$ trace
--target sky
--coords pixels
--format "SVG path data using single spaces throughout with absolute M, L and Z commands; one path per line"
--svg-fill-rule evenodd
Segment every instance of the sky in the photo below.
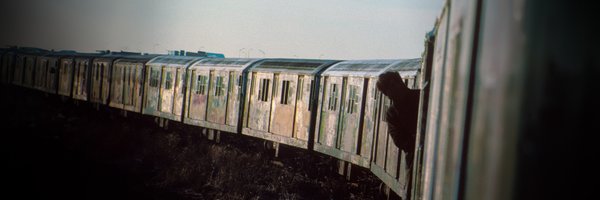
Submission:
M 169 50 L 203 51 L 224 53 L 226 57 L 351 59 L 391 59 L 420 57 L 423 50 L 425 34 L 433 28 L 435 20 L 441 11 L 443 0 L 262 0 L 17 0 L 0 0 L 0 45 L 30 46 L 58 50 L 66 49 L 87 52 L 106 49 L 116 51 L 137 51 L 151 53 L 165 53 Z

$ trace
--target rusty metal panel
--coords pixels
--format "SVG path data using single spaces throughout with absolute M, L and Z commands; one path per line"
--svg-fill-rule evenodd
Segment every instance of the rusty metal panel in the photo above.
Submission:
M 219 124 L 225 124 L 226 110 L 227 106 L 226 102 L 227 94 L 226 90 L 229 77 L 227 71 L 219 71 L 211 70 L 210 73 L 210 87 L 208 96 L 207 117 L 207 121 Z
M 90 59 L 88 58 L 76 58 L 75 60 L 74 71 L 74 79 L 72 91 L 73 97 L 74 99 L 83 100 L 87 100 L 88 88 L 89 71 Z
M 109 97 L 111 85 L 110 81 L 112 76 L 111 75 L 112 67 L 112 63 L 108 62 L 110 63 L 105 63 L 102 67 L 101 77 L 102 81 L 102 83 L 101 88 L 102 88 L 101 92 L 102 96 L 101 96 L 103 105 L 104 104 L 107 104 L 109 100 Z
M 160 112 L 167 113 L 172 113 L 173 106 L 174 92 L 174 88 L 173 88 L 175 76 L 175 69 L 164 67 L 163 67 L 161 71 L 162 76 L 159 100 L 160 98 Z
M 118 63 L 120 64 L 115 64 L 112 69 L 112 81 L 111 85 L 110 96 L 111 100 L 110 101 L 109 106 L 123 109 L 123 92 L 124 88 L 123 79 L 125 69 L 125 65 Z
M 298 85 L 296 97 L 297 102 L 296 103 L 296 115 L 294 128 L 295 130 L 295 137 L 301 140 L 307 141 L 310 128 L 310 123 L 311 111 L 309 110 L 310 102 L 310 91 L 312 86 L 311 81 L 313 81 L 314 76 L 300 75 L 298 78 Z
M 185 85 L 184 78 L 186 72 L 186 68 L 177 68 L 176 71 L 175 89 L 174 93 L 173 114 L 178 117 L 178 121 L 182 120 L 179 118 L 182 114 L 183 100 L 184 94 L 184 90 L 183 90 Z
M 320 125 L 318 137 L 318 143 L 329 147 L 336 148 L 338 147 L 337 141 L 338 135 L 338 119 L 340 114 L 341 104 L 341 94 L 343 79 L 342 77 L 324 77 L 323 100 L 323 106 L 321 112 Z
M 161 66 L 147 66 L 148 68 L 146 74 L 147 78 L 145 83 L 144 102 L 143 114 L 154 114 L 159 108 L 159 98 L 161 83 L 162 77 L 161 70 Z
M 59 69 L 59 78 L 58 93 L 61 95 L 66 96 L 70 96 L 71 94 L 72 79 L 73 65 L 73 59 L 69 58 L 63 58 L 65 59 L 61 59 Z
M 379 100 L 377 104 L 379 111 L 379 116 L 377 132 L 376 131 L 377 136 L 375 144 L 375 165 L 382 167 L 380 168 L 385 168 L 385 165 L 387 157 L 387 146 L 389 137 L 387 131 L 387 124 L 385 121 L 385 112 L 387 109 L 385 102 L 385 96 L 379 93 Z
M 36 59 L 36 66 L 34 70 L 34 77 L 33 88 L 43 91 L 43 87 L 45 83 L 46 73 L 47 71 L 48 61 L 46 57 L 38 56 Z
M 228 87 L 227 93 L 226 124 L 230 126 L 234 126 L 237 127 L 238 125 L 239 112 L 239 108 L 241 99 L 241 92 L 242 82 L 241 78 L 240 73 L 233 71 L 229 71 Z
M 188 117 L 191 119 L 205 121 L 206 119 L 207 101 L 208 97 L 209 79 L 209 70 L 194 70 L 191 77 L 191 83 L 189 99 L 190 99 L 189 107 L 188 112 L 189 113 Z
M 142 63 L 130 63 L 123 66 L 123 99 L 123 109 L 130 111 L 136 112 L 140 112 L 143 97 L 142 94 L 142 90 L 144 82 L 143 76 L 144 72 L 144 67 Z
M 48 60 L 48 66 L 46 76 L 46 82 L 44 87 L 46 92 L 54 94 L 56 93 L 57 87 L 58 75 L 59 69 L 58 71 L 59 63 L 59 59 L 56 57 L 49 57 Z
M 270 127 L 271 133 L 276 134 L 287 137 L 294 137 L 293 134 L 295 118 L 296 92 L 296 83 L 298 76 L 294 74 L 275 74 L 273 86 L 273 92 L 272 111 Z
M 378 92 L 375 85 L 378 79 L 374 78 L 368 78 L 367 81 L 367 86 L 366 84 L 367 90 L 366 95 L 364 95 L 364 103 L 365 107 L 364 108 L 364 112 L 363 116 L 364 120 L 363 127 L 362 125 L 363 132 L 361 140 L 361 146 L 360 150 L 359 155 L 369 160 L 371 160 L 373 139 L 374 139 L 376 129 L 375 122 L 378 118 L 377 117 L 377 110 L 375 106 L 377 99 Z
M 339 142 L 339 149 L 343 151 L 355 154 L 357 153 L 359 142 L 359 133 L 361 133 L 360 127 L 362 119 L 361 114 L 363 90 L 365 86 L 364 82 L 364 78 L 356 77 L 348 77 L 344 83 L 342 94 L 342 99 L 341 116 L 339 120 L 340 124 L 340 132 L 338 140 Z
M 251 91 L 248 106 L 249 112 L 248 127 L 252 129 L 267 132 L 269 132 L 269 126 L 271 111 L 272 90 L 273 74 L 265 73 L 261 73 L 253 72 L 252 75 L 253 76 L 252 81 L 253 81 L 252 85 L 254 86 Z

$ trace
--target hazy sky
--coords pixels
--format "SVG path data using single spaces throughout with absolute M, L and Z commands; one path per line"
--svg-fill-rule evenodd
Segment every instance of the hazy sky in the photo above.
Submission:
M 102 49 L 166 53 L 166 50 L 181 49 L 191 51 L 199 50 L 224 53 L 226 57 L 265 57 L 354 59 L 409 58 L 419 57 L 423 49 L 424 34 L 431 30 L 443 4 L 443 0 L 229 0 L 11 0 L 0 0 L 0 45 L 11 45 L 32 46 L 51 49 L 70 49 L 80 51 L 91 51 Z

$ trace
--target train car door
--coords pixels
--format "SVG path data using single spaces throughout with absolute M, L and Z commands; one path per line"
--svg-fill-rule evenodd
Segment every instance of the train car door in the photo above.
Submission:
M 204 121 L 206 120 L 207 101 L 208 97 L 209 77 L 209 71 L 199 70 L 201 69 L 197 69 L 192 71 L 192 75 L 191 80 L 192 89 L 190 93 L 190 103 L 188 113 L 188 117 L 192 119 Z
M 166 113 L 172 113 L 173 104 L 174 96 L 174 89 L 175 69 L 170 67 L 167 67 L 163 66 L 162 69 L 162 73 L 163 77 L 161 83 L 162 81 L 162 86 L 160 89 L 160 97 L 159 95 L 160 103 L 160 111 Z
M 99 100 L 100 100 L 101 80 L 101 75 L 102 67 L 99 65 L 101 64 L 97 62 L 92 65 L 91 72 L 91 87 L 90 100 L 95 102 Z
M 363 90 L 366 86 L 363 78 L 353 77 L 344 78 L 343 85 L 343 94 L 342 109 L 340 110 L 339 127 L 339 135 L 337 143 L 339 144 L 340 150 L 351 153 L 358 153 L 359 135 L 362 132 L 360 126 L 362 123 L 361 113 Z
M 241 99 L 241 76 L 234 71 L 229 71 L 229 75 L 227 91 L 227 97 L 226 120 L 226 124 L 232 126 L 237 126 L 239 113 L 238 111 Z
M 149 72 L 147 72 L 149 78 L 148 79 L 148 83 L 146 88 L 145 99 L 146 103 L 145 104 L 144 109 L 153 112 L 157 111 L 159 107 L 159 102 L 160 96 L 159 98 L 162 77 L 161 76 L 161 67 L 159 66 L 149 66 Z
M 333 148 L 337 148 L 338 126 L 339 125 L 338 120 L 340 115 L 341 105 L 342 86 L 344 81 L 344 77 L 333 77 L 325 77 L 324 84 L 324 95 L 321 110 L 321 120 L 320 124 L 319 133 L 318 143 L 322 145 L 328 146 Z
M 309 76 L 301 75 L 298 78 L 298 84 L 296 98 L 296 116 L 294 128 L 295 130 L 295 137 L 301 140 L 307 141 L 309 132 L 310 120 L 311 115 L 310 100 L 312 92 L 311 93 L 311 88 L 314 82 L 313 77 Z
M 211 85 L 209 93 L 208 106 L 208 117 L 207 121 L 208 121 L 220 124 L 225 124 L 226 108 L 226 103 L 227 95 L 226 90 L 228 83 L 229 77 L 227 71 L 217 71 L 211 70 L 210 73 L 211 80 Z
M 70 96 L 71 89 L 73 64 L 73 59 L 62 59 L 60 68 L 59 73 L 60 73 L 59 80 L 59 86 L 58 91 L 60 95 L 66 96 Z
M 113 77 L 111 95 L 111 104 L 115 104 L 115 106 L 122 107 L 123 101 L 123 97 L 124 83 L 123 85 L 124 68 L 125 68 L 123 64 L 117 64 L 113 69 Z
M 173 100 L 173 104 L 172 113 L 177 116 L 181 116 L 182 114 L 183 100 L 184 93 L 185 91 L 183 90 L 184 86 L 184 76 L 186 71 L 186 67 L 175 68 L 175 76 Z M 178 119 L 181 120 L 181 118 Z
M 249 128 L 262 131 L 268 132 L 269 126 L 269 121 L 271 113 L 271 103 L 272 85 L 273 75 L 269 73 L 262 73 L 252 72 L 252 85 L 251 96 L 249 102 L 249 110 L 247 123 Z
M 49 63 L 46 81 L 46 85 L 45 87 L 47 92 L 52 93 L 56 93 L 57 81 L 56 83 L 57 75 L 57 69 L 59 64 L 57 58 L 50 58 L 49 61 Z
M 296 93 L 296 88 L 298 76 L 294 74 L 275 74 L 273 90 L 272 112 L 270 129 L 272 133 L 280 135 L 287 137 L 293 137 L 294 123 L 295 119 Z

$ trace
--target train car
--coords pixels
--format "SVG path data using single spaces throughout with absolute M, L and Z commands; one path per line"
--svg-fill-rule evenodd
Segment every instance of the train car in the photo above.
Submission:
M 37 57 L 44 55 L 48 53 L 48 51 L 43 49 L 27 47 L 19 48 L 16 57 L 16 61 L 13 73 L 12 84 L 28 88 L 33 88 L 34 80 L 35 75 L 34 74 L 36 65 Z
M 74 62 L 73 69 L 73 75 L 72 98 L 75 100 L 88 101 L 91 81 L 90 81 L 92 65 L 93 60 L 97 57 L 105 55 L 104 53 L 81 53 L 76 55 L 73 61 Z
M 37 57 L 37 66 L 35 72 L 36 76 L 35 81 L 36 88 L 41 91 L 51 94 L 57 94 L 58 90 L 61 58 L 67 57 L 66 58 L 74 56 L 76 53 L 75 51 L 61 50 L 63 51 L 52 52 L 48 54 L 41 56 Z
M 155 55 L 142 55 L 138 56 L 126 56 L 113 61 L 111 72 L 102 77 L 110 79 L 109 107 L 115 108 L 126 111 L 141 113 L 144 96 L 143 94 L 146 69 L 146 63 L 156 57 Z M 100 64 L 103 62 L 97 62 Z M 102 61 L 103 59 L 98 60 Z
M 591 129 L 596 131 L 598 97 L 592 93 L 600 90 L 595 81 L 600 68 L 594 28 L 593 8 L 573 1 L 552 1 L 528 0 L 515 2 L 507 1 L 479 1 L 453 0 L 447 2 L 436 26 L 436 36 L 431 69 L 429 108 L 423 113 L 425 120 L 422 179 L 418 180 L 422 185 L 416 185 L 414 197 L 420 199 L 567 199 L 587 199 L 590 184 L 582 185 L 590 173 L 582 167 L 590 157 L 583 152 L 592 152 L 593 145 L 586 143 Z
M 90 76 L 90 88 L 89 101 L 95 104 L 97 109 L 99 105 L 107 105 L 109 101 L 112 70 L 113 65 L 116 60 L 125 56 L 141 56 L 141 53 L 133 52 L 108 52 L 107 54 L 100 56 L 94 58 L 92 62 Z
M 241 120 L 242 112 L 238 112 L 244 108 L 242 108 L 246 87 L 244 87 L 248 69 L 254 63 L 259 59 L 227 58 L 208 58 L 196 62 L 188 69 L 187 86 L 183 121 L 184 123 L 207 128 L 215 130 L 233 133 L 239 133 L 241 126 L 239 126 Z
M 143 114 L 154 116 L 163 121 L 166 119 L 165 124 L 170 120 L 181 122 L 182 118 L 183 107 L 185 92 L 185 81 L 187 69 L 191 64 L 203 58 L 201 57 L 177 56 L 159 56 L 147 62 L 145 75 L 146 77 L 144 87 L 144 102 L 142 110 Z
M 316 115 L 316 103 L 318 102 L 317 89 L 320 74 L 326 68 L 339 61 L 326 60 L 283 59 L 267 59 L 259 62 L 250 69 L 249 80 L 246 85 L 248 93 L 245 100 L 242 134 L 260 138 L 274 142 L 277 148 L 279 143 L 306 149 L 310 149 L 314 135 L 314 126 Z
M 406 161 L 411 158 L 407 156 L 408 152 L 402 151 L 393 141 L 388 132 L 388 126 L 386 116 L 386 111 L 391 105 L 391 100 L 386 96 L 380 93 L 376 93 L 378 97 L 375 102 L 375 108 L 373 114 L 375 121 L 374 126 L 375 128 L 373 137 L 372 158 L 370 168 L 374 175 L 381 179 L 384 183 L 403 199 L 407 199 L 411 188 L 408 188 L 412 171 L 407 170 L 407 163 L 412 161 Z M 421 66 L 421 58 L 417 59 L 408 59 L 395 63 L 385 70 L 398 73 L 409 89 L 419 91 L 422 89 L 419 83 L 421 78 L 420 68 Z M 415 122 L 414 126 L 418 126 Z
M 388 68 L 414 62 L 418 62 L 418 59 L 414 60 L 366 60 L 344 61 L 336 64 L 326 70 L 323 74 L 321 80 L 321 89 L 319 93 L 321 101 L 318 108 L 316 135 L 314 150 L 334 157 L 366 168 L 370 167 L 371 161 L 373 138 L 376 132 L 377 116 L 377 101 L 380 97 L 375 85 L 378 76 Z

